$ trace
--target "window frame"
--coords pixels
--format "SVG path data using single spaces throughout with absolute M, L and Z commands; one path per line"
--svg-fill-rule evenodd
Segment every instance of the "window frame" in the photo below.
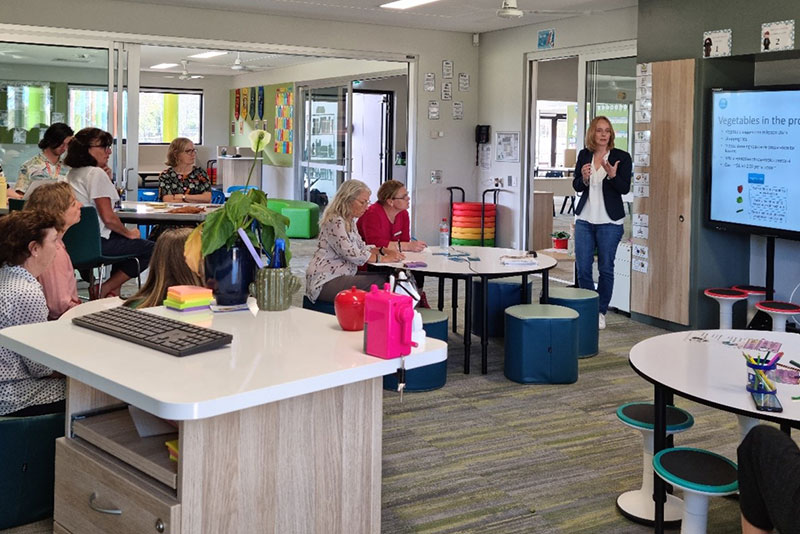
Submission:
M 203 122 L 204 114 L 204 90 L 201 88 L 181 88 L 159 87 L 151 87 L 140 87 L 139 94 L 146 93 L 162 93 L 199 95 L 200 99 L 199 112 L 200 112 L 199 133 L 199 142 L 194 144 L 197 146 L 203 146 L 204 134 Z M 99 88 L 107 92 L 109 88 L 105 85 L 87 84 L 67 84 L 68 93 L 73 88 L 84 88 L 88 89 Z M 168 146 L 170 143 L 160 142 L 146 142 L 138 140 L 139 146 Z M 122 143 L 127 144 L 127 138 L 123 135 Z

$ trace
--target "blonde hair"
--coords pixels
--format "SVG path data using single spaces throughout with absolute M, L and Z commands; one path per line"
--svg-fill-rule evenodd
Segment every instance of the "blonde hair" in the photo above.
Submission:
M 184 248 L 186 240 L 193 229 L 188 227 L 168 230 L 162 233 L 159 237 L 154 247 L 150 262 L 150 273 L 145 283 L 138 292 L 125 301 L 124 305 L 137 308 L 144 308 L 158 306 L 162 304 L 167 295 L 168 288 L 177 285 L 189 285 L 204 286 L 203 279 L 192 271 L 187 264 L 184 257 Z
M 193 143 L 190 139 L 183 137 L 177 137 L 169 145 L 165 164 L 171 167 L 175 167 L 178 163 L 178 157 L 180 153 L 186 149 L 189 145 Z
M 64 231 L 65 223 L 64 216 L 66 212 L 72 205 L 75 198 L 71 186 L 66 182 L 56 182 L 41 184 L 33 190 L 30 195 L 24 206 L 23 210 L 44 212 L 54 217 L 58 223 L 56 229 L 60 232 Z
M 393 198 L 396 192 L 406 186 L 401 181 L 393 180 L 388 180 L 379 187 L 377 194 L 377 198 L 379 203 L 384 204 L 389 200 Z
M 323 225 L 338 216 L 344 219 L 345 226 L 348 232 L 352 230 L 352 222 L 353 218 L 350 208 L 351 204 L 365 191 L 371 194 L 371 191 L 365 183 L 355 179 L 351 179 L 343 183 L 337 191 L 332 201 L 325 211 L 319 225 Z
M 608 123 L 610 130 L 610 135 L 608 145 L 608 149 L 610 150 L 614 148 L 615 133 L 610 120 L 605 116 L 596 116 L 591 121 L 586 133 L 585 144 L 586 148 L 593 152 L 596 150 L 597 146 L 595 140 L 595 134 L 597 127 L 597 123 L 602 120 Z

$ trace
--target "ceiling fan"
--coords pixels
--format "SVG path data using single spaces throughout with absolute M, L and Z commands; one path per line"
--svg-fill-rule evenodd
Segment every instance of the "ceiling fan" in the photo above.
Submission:
M 182 67 L 182 71 L 178 78 L 180 80 L 201 79 L 205 77 L 202 75 L 195 75 L 189 74 L 188 70 L 188 66 L 189 60 L 181 60 Z
M 240 52 L 236 52 L 236 58 L 233 64 L 230 68 L 233 70 L 238 71 L 246 71 L 250 69 L 245 65 L 243 63 L 240 56 Z
M 586 15 L 599 14 L 605 12 L 602 10 L 552 10 L 546 9 L 524 10 L 518 9 L 517 0 L 502 0 L 501 8 L 496 11 L 496 15 L 501 18 L 510 19 L 520 18 L 527 14 L 550 15 Z

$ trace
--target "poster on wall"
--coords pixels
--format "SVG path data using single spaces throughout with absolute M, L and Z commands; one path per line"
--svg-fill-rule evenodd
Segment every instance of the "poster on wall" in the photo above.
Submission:
M 257 106 L 258 120 L 263 121 L 264 119 L 264 87 L 260 85 L 257 89 L 258 96 L 257 99 Z
M 703 52 L 702 57 L 706 58 L 730 56 L 732 44 L 732 29 L 725 29 L 719 30 L 704 32 L 703 37 Z
M 428 102 L 428 120 L 439 120 L 439 112 L 440 106 L 438 101 L 432 100 Z
M 441 100 L 452 100 L 452 82 L 443 82 L 441 90 Z
M 495 149 L 495 160 L 499 162 L 519 162 L 519 132 L 496 132 Z
M 243 121 L 245 121 L 248 119 L 249 99 L 249 88 L 241 88 L 241 106 L 240 115 Z
M 537 49 L 541 50 L 546 49 L 551 49 L 554 47 L 555 39 L 555 29 L 546 29 L 538 31 L 537 38 Z
M 250 96 L 249 112 L 249 116 L 254 119 L 256 118 L 256 96 L 257 92 L 255 87 L 251 87 L 249 92 Z
M 453 78 L 453 74 L 454 66 L 452 60 L 442 60 L 442 79 L 449 79 Z
M 768 52 L 784 50 L 790 50 L 794 48 L 794 31 L 795 21 L 793 20 L 780 21 L 762 24 L 761 33 L 761 52 Z
M 458 91 L 463 92 L 469 91 L 470 87 L 470 75 L 467 73 L 459 73 L 458 82 Z
M 423 85 L 423 90 L 426 92 L 435 92 L 435 73 L 425 73 Z
M 293 96 L 293 92 L 291 88 L 278 88 L 275 93 L 274 153 L 279 154 L 293 154 L 293 113 L 294 107 Z
M 479 156 L 480 165 L 481 169 L 488 170 L 491 168 L 491 143 L 485 143 L 480 145 Z
M 463 101 L 452 101 L 452 120 L 463 120 Z

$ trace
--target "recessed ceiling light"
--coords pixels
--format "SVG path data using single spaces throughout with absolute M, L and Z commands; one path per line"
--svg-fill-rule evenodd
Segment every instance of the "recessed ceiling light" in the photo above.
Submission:
M 175 67 L 179 65 L 176 63 L 162 63 L 160 64 L 154 65 L 149 68 L 154 69 L 165 69 Z
M 411 8 L 430 3 L 434 2 L 439 0 L 397 0 L 395 1 L 380 5 L 381 8 L 395 9 L 402 10 Z
M 227 54 L 229 52 L 222 51 L 210 51 L 206 52 L 200 53 L 194 55 L 188 56 L 192 58 L 205 59 L 215 57 Z

